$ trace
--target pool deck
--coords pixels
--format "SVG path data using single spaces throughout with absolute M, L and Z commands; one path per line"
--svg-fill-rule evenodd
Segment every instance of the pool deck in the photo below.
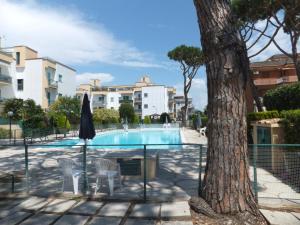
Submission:
M 29 149 L 30 192 L 30 196 L 25 195 L 25 182 L 16 183 L 16 194 L 3 193 L 2 197 L 6 197 L 6 201 L 0 201 L 0 223 L 6 220 L 5 224 L 15 224 L 8 221 L 24 221 L 24 224 L 35 224 L 39 221 L 49 221 L 56 224 L 67 224 L 71 221 L 75 221 L 74 224 L 125 224 L 191 224 L 190 212 L 186 213 L 187 201 L 192 195 L 197 195 L 199 170 L 199 146 L 189 146 L 180 151 L 165 150 L 159 151 L 159 168 L 156 179 L 148 180 L 147 185 L 147 197 L 148 203 L 145 205 L 141 203 L 143 198 L 143 179 L 123 181 L 123 187 L 115 189 L 114 196 L 110 197 L 106 186 L 95 195 L 91 194 L 86 197 L 73 195 L 71 186 L 68 192 L 61 193 L 61 186 L 62 182 L 56 159 L 64 157 L 80 160 L 83 154 L 77 149 L 58 149 L 49 151 L 49 149 Z M 264 187 L 259 193 L 259 203 L 267 209 L 273 208 L 293 208 L 300 209 L 300 196 L 289 187 L 262 169 L 258 169 L 258 185 Z M 1 171 L 24 171 L 24 149 L 19 147 L 11 147 L 7 149 L 1 149 L 0 167 Z M 182 129 L 186 143 L 206 144 L 207 140 L 196 131 L 188 129 Z M 90 192 L 92 194 L 95 181 L 92 170 L 88 165 L 88 173 Z M 95 151 L 88 151 L 87 158 L 100 157 L 105 153 L 104 149 Z M 81 208 L 91 208 L 95 210 L 86 214 L 75 210 L 79 203 L 86 205 Z M 10 184 L 0 185 L 0 194 L 5 190 L 10 190 Z M 36 208 L 32 209 L 26 206 L 36 200 L 41 203 L 35 202 Z M 263 212 L 274 218 L 275 212 L 266 210 Z M 299 199 L 292 200 L 287 197 L 292 194 Z M 119 212 L 119 215 L 111 215 L 110 212 Z M 289 213 L 294 219 L 298 215 Z M 206 162 L 202 162 L 203 169 Z M 22 202 L 26 207 L 20 206 Z M 8 216 L 14 212 L 13 216 Z M 250 176 L 252 171 L 250 167 Z

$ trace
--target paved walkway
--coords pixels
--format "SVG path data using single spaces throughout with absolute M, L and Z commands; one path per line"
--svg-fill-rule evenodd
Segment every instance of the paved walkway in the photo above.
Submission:
M 189 206 L 186 201 L 169 203 L 154 203 L 138 204 L 127 202 L 110 202 L 88 201 L 68 199 L 61 199 L 59 198 L 53 199 L 37 197 L 29 197 L 24 199 L 7 199 L 0 201 L 0 224 L 11 225 L 19 224 L 26 225 L 46 225 L 50 224 L 61 225 L 67 224 L 78 225 L 117 225 L 119 224 L 132 225 L 192 225 Z

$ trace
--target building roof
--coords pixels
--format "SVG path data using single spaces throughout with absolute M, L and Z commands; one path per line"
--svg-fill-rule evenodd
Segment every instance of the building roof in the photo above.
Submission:
M 264 61 L 254 62 L 250 64 L 250 67 L 253 68 L 266 67 L 283 66 L 289 65 L 293 64 L 293 60 L 289 57 L 283 54 L 278 54 L 271 56 L 271 57 Z M 300 57 L 300 54 L 299 55 Z
M 73 68 L 57 61 L 51 58 L 47 57 L 40 57 L 36 58 L 29 58 L 24 60 L 46 60 L 51 62 L 55 64 L 58 64 L 71 70 L 75 72 L 76 72 L 76 69 Z

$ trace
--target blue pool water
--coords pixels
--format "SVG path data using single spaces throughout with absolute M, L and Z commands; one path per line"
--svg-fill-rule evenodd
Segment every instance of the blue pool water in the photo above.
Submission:
M 169 144 L 182 144 L 181 140 L 180 133 L 179 129 L 167 129 L 169 130 L 161 129 L 157 130 L 131 130 L 127 132 L 123 131 L 114 131 L 106 132 L 99 134 L 92 140 L 88 140 L 88 145 L 111 145 L 109 144 L 118 145 L 123 145 L 146 144 L 165 144 L 158 146 L 147 146 L 148 149 L 180 149 L 180 146 L 173 146 Z M 52 143 L 51 145 L 57 146 L 62 145 L 71 145 L 73 146 L 79 144 L 83 144 L 83 141 L 78 139 L 74 139 L 70 140 L 64 140 Z M 92 146 L 92 148 L 143 148 L 143 146 Z

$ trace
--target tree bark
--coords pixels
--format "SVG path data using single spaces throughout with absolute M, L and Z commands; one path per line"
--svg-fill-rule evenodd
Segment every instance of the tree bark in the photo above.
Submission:
M 247 141 L 246 108 L 245 93 L 249 70 L 249 61 L 247 55 L 245 43 L 242 41 L 238 31 L 234 24 L 233 17 L 231 12 L 229 0 L 193 0 L 197 11 L 198 20 L 201 36 L 201 40 L 206 62 L 207 83 L 208 89 L 208 148 L 207 159 L 202 196 L 212 208 L 216 212 L 224 214 L 234 214 L 248 212 L 261 219 L 261 224 L 265 223 L 260 214 L 251 187 L 249 176 L 249 169 L 247 153 Z

